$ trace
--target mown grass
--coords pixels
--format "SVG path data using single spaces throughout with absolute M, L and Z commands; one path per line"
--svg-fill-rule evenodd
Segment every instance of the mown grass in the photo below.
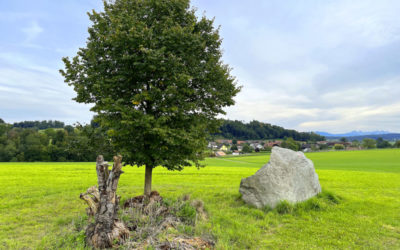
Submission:
M 204 234 L 217 240 L 217 249 L 252 249 L 275 248 L 307 249 L 318 248 L 339 248 L 400 249 L 400 149 L 366 151 L 310 153 L 307 156 L 314 161 L 324 193 L 317 197 L 299 205 L 286 204 L 280 209 L 256 209 L 246 205 L 241 200 L 238 191 L 241 178 L 252 175 L 264 164 L 268 161 L 269 155 L 246 156 L 223 158 L 210 158 L 206 160 L 208 166 L 204 169 L 188 168 L 181 172 L 170 172 L 160 168 L 154 170 L 153 187 L 165 197 L 175 199 L 185 193 L 191 194 L 191 198 L 203 200 L 209 216 L 209 221 L 198 223 L 194 233 L 200 235 Z M 0 163 L 0 248 L 22 249 L 83 248 L 83 231 L 85 205 L 79 198 L 79 193 L 96 184 L 95 163 Z M 124 167 L 118 192 L 123 200 L 142 193 L 144 174 L 143 168 Z

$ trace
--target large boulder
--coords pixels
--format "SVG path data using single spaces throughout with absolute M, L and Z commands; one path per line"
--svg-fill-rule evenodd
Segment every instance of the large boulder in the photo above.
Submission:
M 312 161 L 307 158 L 302 152 L 296 152 L 288 149 L 277 147 L 273 147 L 269 162 L 260 169 L 253 175 L 247 178 L 242 179 L 239 190 L 242 195 L 242 199 L 247 203 L 259 208 L 267 206 L 273 208 L 281 201 L 285 200 L 294 203 L 306 200 L 316 195 L 321 192 L 321 187 Z

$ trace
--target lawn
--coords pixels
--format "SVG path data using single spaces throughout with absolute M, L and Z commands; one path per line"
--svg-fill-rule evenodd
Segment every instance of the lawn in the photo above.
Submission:
M 181 172 L 171 172 L 157 167 L 153 172 L 153 189 L 157 190 L 165 197 L 173 199 L 186 193 L 197 199 L 203 200 L 209 216 L 208 221 L 200 222 L 196 227 L 196 235 L 207 235 L 217 240 L 217 249 L 243 249 L 284 248 L 299 249 L 322 248 L 360 248 L 375 249 L 379 248 L 400 249 L 400 150 L 396 149 L 380 150 L 311 153 L 306 155 L 313 160 L 323 189 L 342 197 L 340 204 L 325 206 L 318 210 L 305 211 L 291 214 L 280 214 L 276 211 L 259 210 L 245 205 L 240 199 L 238 190 L 241 178 L 252 175 L 264 164 L 268 161 L 269 155 L 260 155 L 206 159 L 207 167 L 202 169 L 188 168 Z M 75 226 L 84 219 L 86 205 L 79 199 L 79 194 L 96 183 L 95 163 L 0 163 L 0 248 L 24 248 L 28 249 L 77 248 L 82 246 L 82 235 L 74 231 Z M 142 193 L 144 176 L 144 168 L 128 167 L 123 168 L 125 172 L 121 177 L 118 193 L 122 196 L 122 200 Z

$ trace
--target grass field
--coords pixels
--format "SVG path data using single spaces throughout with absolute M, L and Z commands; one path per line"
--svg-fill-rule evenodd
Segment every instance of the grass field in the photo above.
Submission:
M 341 202 L 337 205 L 324 206 L 319 210 L 302 211 L 291 214 L 280 214 L 276 211 L 264 211 L 249 207 L 240 200 L 238 191 L 241 178 L 252 175 L 264 164 L 268 161 L 268 155 L 247 156 L 223 158 L 212 158 L 205 160 L 208 166 L 204 169 L 188 168 L 181 172 L 170 172 L 158 167 L 153 172 L 153 189 L 158 190 L 164 197 L 175 198 L 187 193 L 194 198 L 203 200 L 210 218 L 196 226 L 196 234 L 208 234 L 217 239 L 217 249 L 248 249 L 281 248 L 301 249 L 324 248 L 400 249 L 400 149 L 311 153 L 306 155 L 313 160 L 323 189 L 342 197 Z M 82 235 L 73 231 L 75 225 L 80 223 L 85 213 L 85 205 L 79 198 L 79 193 L 96 184 L 95 163 L 0 163 L 0 248 L 26 249 L 78 248 L 83 246 Z M 122 196 L 122 200 L 142 193 L 144 168 L 124 167 L 125 172 L 121 177 L 118 193 Z

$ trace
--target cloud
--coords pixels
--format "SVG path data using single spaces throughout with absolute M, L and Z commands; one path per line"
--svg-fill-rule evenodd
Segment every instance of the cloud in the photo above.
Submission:
M 25 41 L 26 44 L 29 44 L 33 42 L 44 30 L 36 21 L 31 21 L 29 25 L 23 28 L 22 31 L 26 36 Z
M 316 130 L 324 130 L 334 132 L 344 132 L 352 130 L 387 130 L 400 132 L 398 97 L 400 93 L 400 73 L 398 69 L 400 65 L 400 24 L 397 11 L 400 7 L 400 2 L 390 1 L 354 0 L 356 1 L 291 1 L 287 2 L 270 1 L 266 2 L 254 1 L 252 5 L 242 6 L 237 0 L 230 3 L 229 10 L 236 8 L 237 12 L 221 11 L 216 14 L 221 26 L 224 37 L 225 61 L 239 69 L 232 72 L 237 75 L 239 83 L 243 85 L 243 90 L 236 98 L 238 104 L 227 109 L 227 118 L 246 120 L 255 119 L 305 131 Z M 253 9 L 253 15 L 243 15 L 249 9 Z
M 194 0 L 193 5 L 198 7 L 198 16 L 205 11 L 208 17 L 215 17 L 216 25 L 221 25 L 221 35 L 223 39 L 224 61 L 234 68 L 232 73 L 243 88 L 236 98 L 236 105 L 227 109 L 227 118 L 249 121 L 254 119 L 304 131 L 315 130 L 333 132 L 345 132 L 353 130 L 387 130 L 400 133 L 400 108 L 398 100 L 400 93 L 400 20 L 398 16 L 400 2 L 395 0 L 351 0 L 323 1 L 307 0 L 303 1 L 253 0 L 245 2 L 237 0 L 225 1 Z M 62 80 L 57 71 L 61 66 L 60 56 L 73 56 L 79 47 L 84 46 L 88 22 L 85 12 L 92 8 L 101 8 L 97 0 L 83 1 L 73 0 L 60 3 L 46 2 L 25 6 L 17 5 L 0 13 L 0 19 L 9 25 L 0 26 L 2 33 L 12 34 L 0 40 L 0 117 L 17 120 L 34 119 L 60 119 L 66 121 L 87 121 L 92 117 L 88 106 L 77 104 L 70 99 L 76 94 Z M 61 14 L 60 9 L 68 10 Z
M 37 66 L 28 60 L 16 55 L 16 64 L 0 67 L 0 117 L 9 122 L 13 122 L 23 120 L 61 120 L 71 124 L 78 121 L 83 122 L 88 122 L 93 115 L 89 110 L 91 106 L 75 103 L 72 99 L 75 95 L 74 91 L 64 83 L 62 77 L 56 74 L 57 70 L 41 66 Z M 0 55 L 0 61 L 8 56 Z

